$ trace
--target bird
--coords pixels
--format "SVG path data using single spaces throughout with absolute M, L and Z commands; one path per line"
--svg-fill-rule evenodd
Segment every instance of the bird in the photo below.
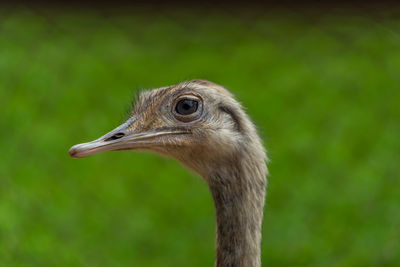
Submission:
M 70 157 L 79 158 L 107 151 L 128 150 L 150 151 L 173 158 L 202 177 L 211 192 L 215 210 L 216 224 L 216 240 L 215 267 L 261 267 L 261 247 L 263 214 L 265 201 L 268 171 L 267 164 L 268 160 L 265 148 L 254 124 L 231 92 L 223 86 L 207 80 L 198 79 L 182 82 L 174 85 L 141 92 L 138 97 L 126 122 L 96 140 L 72 146 L 69 151 Z

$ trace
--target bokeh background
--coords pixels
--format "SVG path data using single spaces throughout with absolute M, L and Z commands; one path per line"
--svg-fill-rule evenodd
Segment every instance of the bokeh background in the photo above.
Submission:
M 262 249 L 264 266 L 400 266 L 400 24 L 399 7 L 381 4 L 367 7 L 287 6 L 200 6 L 195 7 L 130 5 L 126 6 L 80 6 L 75 4 L 56 6 L 20 4 L 0 7 L 0 266 L 213 266 L 215 229 L 212 199 L 204 182 L 172 160 L 150 154 L 134 152 L 110 152 L 79 160 L 71 159 L 67 152 L 71 145 L 95 139 L 124 121 L 137 89 L 159 87 L 194 78 L 207 79 L 228 87 L 243 104 L 258 126 L 271 160 L 268 193 L 264 224 Z

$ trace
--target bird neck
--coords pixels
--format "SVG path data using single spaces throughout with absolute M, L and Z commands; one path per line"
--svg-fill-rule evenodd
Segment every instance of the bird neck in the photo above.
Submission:
M 228 167 L 223 167 L 209 176 L 207 180 L 214 202 L 216 214 L 217 233 L 216 240 L 216 259 L 215 266 L 218 267 L 234 266 L 257 267 L 261 266 L 261 246 L 262 224 L 266 182 L 263 167 L 259 167 L 247 164 L 245 161 L 235 165 L 226 164 Z

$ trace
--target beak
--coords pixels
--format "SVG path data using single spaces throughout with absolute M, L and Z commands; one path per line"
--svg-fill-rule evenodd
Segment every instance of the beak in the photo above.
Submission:
M 74 158 L 80 158 L 85 157 L 107 151 L 126 150 L 150 148 L 152 146 L 161 142 L 156 142 L 157 137 L 174 134 L 184 134 L 189 132 L 187 130 L 174 128 L 160 128 L 142 132 L 138 131 L 134 131 L 132 125 L 140 116 L 129 119 L 123 124 L 101 137 L 91 142 L 79 144 L 72 146 L 69 151 L 70 156 Z

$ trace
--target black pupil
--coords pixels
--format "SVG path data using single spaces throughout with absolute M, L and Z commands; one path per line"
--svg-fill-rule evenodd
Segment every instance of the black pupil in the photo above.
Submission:
M 194 100 L 186 99 L 179 101 L 176 106 L 176 108 L 175 108 L 177 113 L 183 115 L 188 115 L 193 113 L 197 111 L 198 107 L 198 102 Z

